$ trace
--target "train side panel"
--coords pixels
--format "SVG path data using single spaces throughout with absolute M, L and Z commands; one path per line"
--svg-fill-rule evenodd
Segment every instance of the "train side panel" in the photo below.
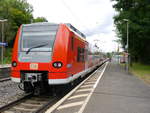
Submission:
M 85 52 L 86 48 L 85 50 L 86 45 L 88 45 L 88 43 L 84 40 L 82 39 L 74 33 L 71 32 L 70 35 L 71 33 L 69 40 L 68 49 L 69 47 L 68 55 L 67 60 L 68 58 L 68 71 L 71 76 L 72 74 L 72 80 L 76 79 L 82 75 L 85 74 L 86 70 L 85 61 L 86 63 L 85 54 L 86 56 Z
M 18 32 L 17 32 L 15 41 L 12 54 L 12 60 L 14 63 L 14 61 L 18 63 L 18 46 L 19 42 L 18 42 L 21 32 L 21 26 L 18 30 Z M 20 82 L 20 75 L 19 66 L 15 67 L 12 67 L 11 65 L 11 79 L 16 82 Z
M 69 82 L 70 80 L 70 75 L 68 75 L 67 70 L 67 59 L 68 45 L 69 33 L 66 28 L 65 25 L 61 24 L 59 27 L 59 31 L 58 29 L 57 34 L 54 45 L 52 59 L 51 68 L 48 76 L 49 82 L 49 84 L 64 84 Z M 54 62 L 60 62 L 62 63 L 62 67 L 60 68 L 55 68 L 53 65 Z

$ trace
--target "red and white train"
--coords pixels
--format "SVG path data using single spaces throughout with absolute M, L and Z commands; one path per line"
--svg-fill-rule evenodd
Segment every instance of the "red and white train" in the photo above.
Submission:
M 82 33 L 70 24 L 56 24 L 45 22 L 43 23 L 23 24 L 19 29 L 15 40 L 12 57 L 11 79 L 15 82 L 23 83 L 24 87 L 24 91 L 29 92 L 39 89 L 39 90 L 44 88 L 45 87 L 53 85 L 57 85 L 66 84 L 73 82 L 75 79 L 83 77 L 84 75 L 88 73 L 92 70 L 97 66 L 101 65 L 104 61 L 97 55 L 91 54 L 90 50 L 89 49 L 89 44 L 86 40 L 84 34 Z

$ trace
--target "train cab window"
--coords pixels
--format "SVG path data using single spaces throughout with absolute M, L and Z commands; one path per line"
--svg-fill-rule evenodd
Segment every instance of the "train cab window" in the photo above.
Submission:
M 85 51 L 84 48 L 82 48 L 78 47 L 77 58 L 77 62 L 84 62 L 85 60 L 85 53 L 84 55 Z
M 21 38 L 20 43 L 20 47 L 21 51 L 27 51 L 31 48 L 33 48 L 32 51 L 40 51 L 44 52 L 43 51 L 47 52 L 52 51 L 54 42 L 58 28 L 58 25 L 56 24 L 39 23 L 37 24 L 23 25 L 22 28 Z

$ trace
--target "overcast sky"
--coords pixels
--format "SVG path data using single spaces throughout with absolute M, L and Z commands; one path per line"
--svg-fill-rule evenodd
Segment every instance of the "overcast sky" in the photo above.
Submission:
M 115 30 L 113 22 L 113 17 L 115 14 L 115 12 L 113 8 L 112 7 L 112 2 L 109 0 L 27 0 L 33 7 L 34 11 L 33 13 L 34 17 L 38 17 L 42 16 L 47 18 L 46 19 L 50 22 L 59 23 L 70 23 L 82 32 L 87 36 L 87 40 L 93 44 L 95 43 L 99 46 L 101 50 L 106 52 L 111 51 L 113 51 L 117 49 L 117 44 L 113 41 L 116 40 L 116 35 L 114 31 Z M 93 41 L 95 40 L 100 40 L 98 41 Z

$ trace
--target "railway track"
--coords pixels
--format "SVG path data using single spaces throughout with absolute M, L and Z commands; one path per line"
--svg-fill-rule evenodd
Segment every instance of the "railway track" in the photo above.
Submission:
M 52 105 L 60 99 L 62 97 L 50 96 L 46 95 L 40 96 L 34 96 L 31 94 L 29 94 L 19 99 L 4 106 L 0 108 L 0 113 L 28 113 L 26 112 L 30 113 L 34 113 L 32 112 L 37 113 L 42 112 L 44 110 L 48 107 Z

